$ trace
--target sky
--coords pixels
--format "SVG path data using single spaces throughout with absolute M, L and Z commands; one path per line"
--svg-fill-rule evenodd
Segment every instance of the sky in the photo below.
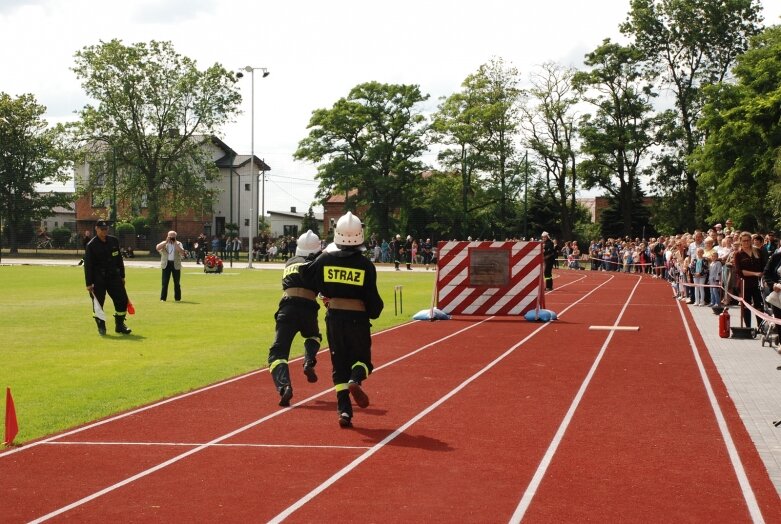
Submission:
M 202 70 L 217 62 L 236 72 L 246 66 L 265 67 L 271 73 L 266 79 L 256 72 L 254 80 L 254 152 L 271 167 L 265 182 L 265 209 L 274 211 L 307 210 L 317 190 L 315 165 L 292 160 L 299 142 L 308 135 L 307 125 L 313 110 L 330 107 L 359 83 L 371 81 L 399 84 L 416 84 L 431 98 L 420 108 L 427 113 L 434 112 L 441 99 L 459 91 L 464 79 L 493 58 L 500 58 L 520 71 L 524 79 L 540 65 L 547 62 L 582 68 L 582 57 L 607 38 L 621 41 L 618 25 L 625 20 L 630 0 L 548 0 L 544 2 L 519 0 L 483 0 L 477 3 L 413 0 L 378 2 L 355 0 L 124 0 L 0 0 L 0 91 L 15 96 L 30 92 L 47 110 L 45 118 L 51 124 L 75 119 L 75 112 L 89 102 L 72 70 L 77 50 L 116 38 L 128 45 L 153 40 L 170 40 L 178 53 L 194 59 Z M 243 98 L 240 115 L 217 135 L 238 154 L 250 154 L 252 132 L 250 75 L 246 75 L 239 84 Z M 766 26 L 781 23 L 781 0 L 762 0 Z M 433 166 L 436 160 L 433 153 L 423 159 Z

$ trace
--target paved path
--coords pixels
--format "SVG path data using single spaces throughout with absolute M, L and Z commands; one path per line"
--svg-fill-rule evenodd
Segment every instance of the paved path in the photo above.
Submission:
M 777 428 L 773 423 L 781 420 L 781 370 L 777 369 L 781 364 L 781 356 L 777 351 L 777 347 L 762 346 L 760 336 L 756 339 L 742 339 L 720 338 L 718 332 L 718 317 L 710 308 L 686 305 L 690 310 L 702 337 L 736 407 L 762 459 L 777 490 L 781 495 L 781 424 Z M 739 310 L 734 307 L 730 309 L 732 327 L 740 325 Z

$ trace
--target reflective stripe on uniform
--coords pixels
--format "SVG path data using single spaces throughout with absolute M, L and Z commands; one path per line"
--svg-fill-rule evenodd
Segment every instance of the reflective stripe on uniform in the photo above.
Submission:
M 369 372 L 368 367 L 367 365 L 359 361 L 358 361 L 350 368 L 353 369 L 359 366 L 363 368 L 365 372 L 365 376 L 367 377 L 369 376 Z
M 346 383 L 341 383 L 339 384 L 335 384 L 334 388 L 337 393 L 341 391 L 344 391 L 349 389 L 348 384 Z
M 278 359 L 274 361 L 269 365 L 269 370 L 270 372 L 274 370 L 278 365 L 283 364 L 288 364 L 288 361 L 284 359 Z

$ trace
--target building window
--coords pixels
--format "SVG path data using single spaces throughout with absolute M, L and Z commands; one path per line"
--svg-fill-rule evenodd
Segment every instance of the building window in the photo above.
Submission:
M 249 183 L 246 183 L 244 186 L 244 190 L 247 191 L 251 191 L 251 187 Z
M 250 224 L 250 220 L 248 219 L 244 219 L 244 224 L 245 226 L 249 226 Z
M 298 225 L 283 225 L 283 232 L 284 236 L 294 237 L 298 237 L 298 232 L 299 228 Z

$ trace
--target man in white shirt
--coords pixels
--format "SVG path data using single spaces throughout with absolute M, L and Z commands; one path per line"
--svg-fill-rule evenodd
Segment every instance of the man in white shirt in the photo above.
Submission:
M 174 286 L 174 297 L 177 302 L 181 300 L 181 294 L 180 279 L 182 263 L 182 256 L 186 253 L 181 242 L 177 241 L 177 235 L 176 231 L 169 231 L 166 239 L 156 245 L 156 249 L 161 255 L 162 283 L 160 299 L 163 302 L 167 300 L 168 286 L 171 277 L 173 274 Z

